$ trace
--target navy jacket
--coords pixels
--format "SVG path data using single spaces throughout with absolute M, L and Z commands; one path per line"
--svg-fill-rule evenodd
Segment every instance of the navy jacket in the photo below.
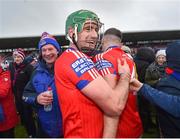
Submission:
M 143 95 L 146 99 L 155 104 L 169 113 L 176 117 L 180 117 L 180 96 L 176 96 L 169 94 L 165 93 L 165 92 L 155 89 L 150 86 L 146 84 L 143 85 L 143 86 L 138 93 L 138 94 Z
M 179 107 L 180 107 L 179 103 L 180 91 L 180 80 L 177 80 L 174 76 L 170 75 L 165 78 L 161 79 L 157 85 L 157 89 L 163 91 L 164 93 L 157 91 L 157 90 L 155 91 L 151 89 L 151 92 L 148 94 L 153 93 L 149 96 L 151 96 L 151 101 L 154 100 L 152 101 L 156 104 L 158 104 L 157 110 L 158 118 L 159 123 L 163 137 L 180 137 L 180 116 L 179 118 L 180 112 Z M 146 92 L 150 91 L 147 87 L 146 90 L 142 90 L 147 86 L 145 84 L 140 91 L 142 95 L 149 99 Z
M 42 61 L 41 60 L 37 68 L 32 75 L 31 79 L 26 86 L 23 93 L 23 99 L 25 102 L 34 106 L 37 112 L 38 119 L 44 132 L 48 134 L 51 137 L 60 137 L 63 135 L 62 126 L 62 117 L 60 109 L 58 100 L 57 95 L 54 78 L 54 72 L 53 70 L 51 71 L 47 69 L 46 64 Z M 44 106 L 39 104 L 37 104 L 36 99 L 37 96 L 41 93 L 48 90 L 48 87 L 51 87 L 53 91 L 53 95 L 52 110 L 48 112 L 44 111 Z

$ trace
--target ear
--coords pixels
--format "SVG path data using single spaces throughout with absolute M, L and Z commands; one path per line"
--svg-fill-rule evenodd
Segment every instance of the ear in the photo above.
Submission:
M 75 33 L 73 28 L 71 26 L 68 31 L 68 34 L 70 38 L 72 38 L 74 33 Z

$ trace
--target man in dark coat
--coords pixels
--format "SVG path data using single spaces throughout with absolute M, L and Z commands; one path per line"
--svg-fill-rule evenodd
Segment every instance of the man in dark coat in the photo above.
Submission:
M 154 62 L 155 58 L 155 53 L 153 49 L 149 47 L 142 47 L 138 49 L 137 54 L 136 54 L 134 59 L 136 66 L 136 68 L 138 76 L 138 80 L 142 82 L 143 84 L 145 81 L 145 76 L 146 70 L 151 63 Z M 151 127 L 154 126 L 154 125 L 151 118 L 152 117 L 151 112 L 151 104 L 142 96 L 138 96 L 138 98 L 139 112 L 143 123 L 144 131 L 147 132 L 148 132 Z

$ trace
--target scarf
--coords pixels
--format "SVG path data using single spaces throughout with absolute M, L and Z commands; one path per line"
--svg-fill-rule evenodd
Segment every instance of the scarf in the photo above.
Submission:
M 180 72 L 175 71 L 172 69 L 168 67 L 166 69 L 166 73 L 169 75 L 173 76 L 175 78 L 180 81 Z
M 26 65 L 22 63 L 19 65 L 18 66 L 15 62 L 14 65 L 14 75 L 13 82 L 13 86 L 15 86 L 15 84 L 18 74 L 23 70 Z

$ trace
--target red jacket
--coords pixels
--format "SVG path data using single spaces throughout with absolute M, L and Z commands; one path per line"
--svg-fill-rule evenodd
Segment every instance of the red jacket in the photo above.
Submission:
M 1 122 L 0 123 L 0 131 L 5 131 L 12 128 L 16 126 L 19 121 L 18 115 L 17 114 L 14 100 L 14 96 L 12 92 L 11 82 L 10 77 L 10 72 L 8 71 L 3 71 L 1 67 L 0 68 L 0 103 L 3 109 L 5 120 Z

